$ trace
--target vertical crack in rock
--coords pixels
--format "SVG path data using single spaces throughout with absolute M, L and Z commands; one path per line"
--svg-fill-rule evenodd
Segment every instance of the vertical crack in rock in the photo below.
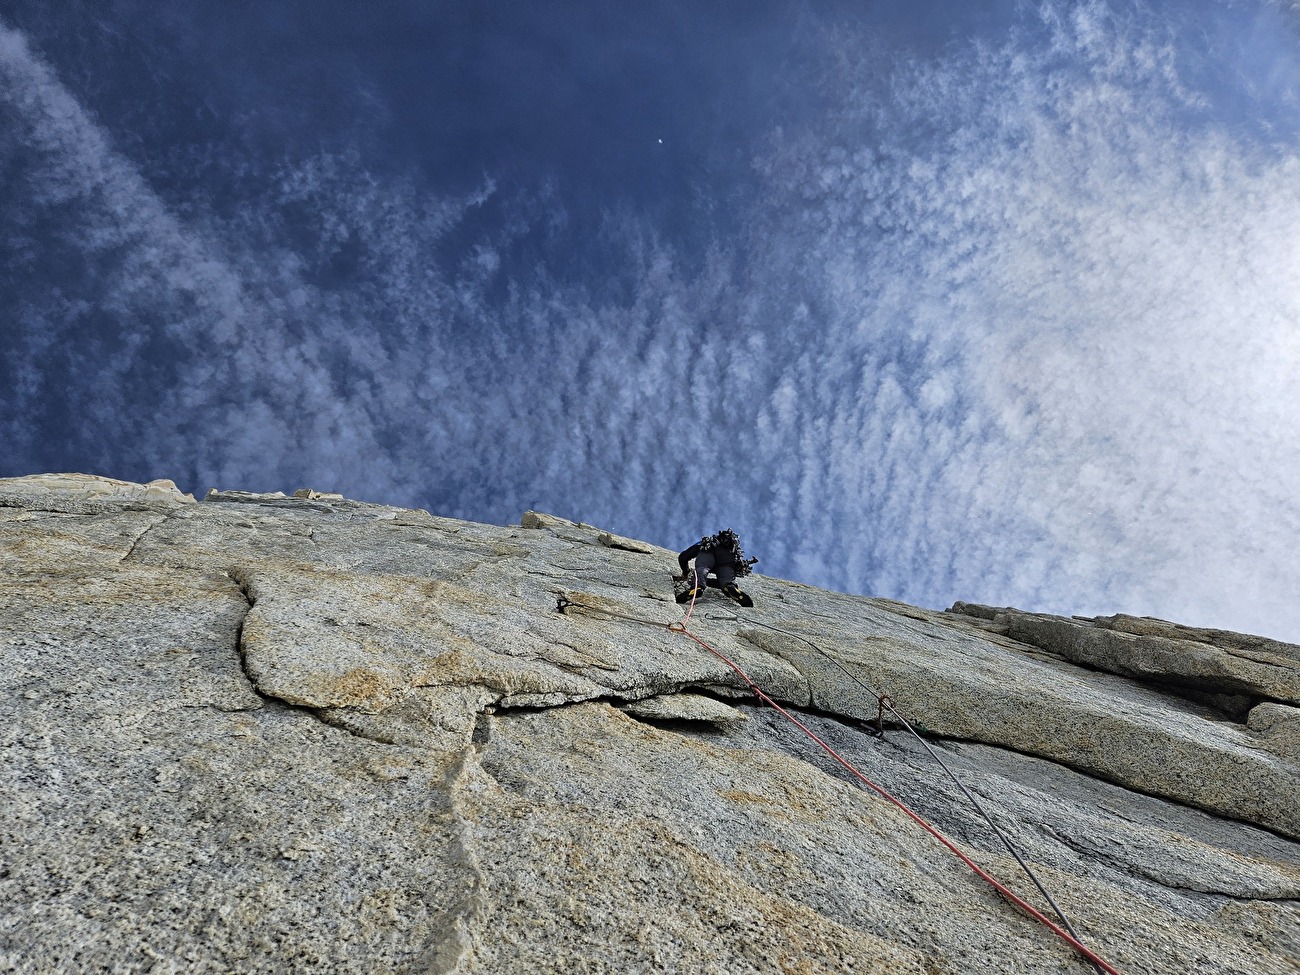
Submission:
M 452 975 L 466 971 L 466 963 L 477 939 L 481 936 L 487 911 L 487 876 L 471 840 L 471 819 L 465 793 L 475 787 L 466 779 L 487 776 L 476 758 L 480 748 L 485 746 L 491 732 L 478 729 L 485 715 L 476 716 L 470 744 L 460 750 L 458 759 L 445 778 L 445 791 L 448 801 L 453 840 L 448 851 L 453 863 L 467 872 L 470 879 L 454 902 L 443 910 L 433 926 L 443 934 L 429 944 L 408 971 L 415 975 Z
M 486 909 L 486 875 L 471 840 L 471 827 L 462 796 L 475 786 L 469 780 L 486 775 L 476 761 L 477 750 L 487 743 L 487 728 L 482 724 L 483 712 L 478 713 L 463 748 L 451 752 L 429 747 L 419 748 L 425 762 L 445 767 L 440 782 L 430 790 L 426 802 L 435 808 L 430 810 L 429 835 L 447 837 L 446 845 L 440 851 L 456 875 L 455 888 L 447 902 L 432 916 L 429 929 L 439 934 L 421 947 L 415 947 L 416 954 L 403 970 L 415 975 L 454 975 L 465 970 L 465 961 L 482 931 Z M 258 601 L 255 585 L 246 570 L 235 566 L 226 572 L 242 594 L 247 606 L 236 628 L 235 649 L 242 670 L 253 691 L 265 701 L 291 711 L 306 714 L 330 728 L 344 731 L 349 737 L 410 752 L 410 744 L 386 740 L 358 728 L 323 709 L 286 701 L 260 690 L 248 666 L 245 626 Z
M 247 604 L 236 625 L 234 650 L 239 662 L 241 670 L 253 691 L 260 697 L 267 700 L 267 696 L 262 692 L 248 670 L 244 637 L 244 628 L 256 602 L 255 598 L 252 594 L 250 583 L 245 573 L 240 568 L 230 568 L 226 574 L 235 584 Z

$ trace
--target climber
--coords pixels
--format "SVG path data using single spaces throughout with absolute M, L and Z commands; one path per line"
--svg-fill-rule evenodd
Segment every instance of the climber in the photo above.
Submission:
M 730 528 L 720 530 L 717 534 L 703 537 L 700 541 L 680 553 L 678 557 L 681 574 L 672 576 L 674 581 L 687 583 L 684 590 L 676 595 L 676 601 L 683 604 L 699 596 L 706 586 L 721 589 L 724 594 L 741 605 L 748 607 L 753 605 L 752 599 L 735 584 L 735 577 L 749 574 L 752 565 L 757 562 L 757 558 L 746 558 L 741 548 L 738 535 Z M 692 559 L 695 564 L 693 573 L 688 566 Z

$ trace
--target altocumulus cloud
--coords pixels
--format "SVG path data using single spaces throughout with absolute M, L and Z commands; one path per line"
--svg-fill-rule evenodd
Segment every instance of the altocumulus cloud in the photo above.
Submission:
M 772 187 L 771 265 L 796 268 L 817 326 L 803 329 L 819 349 L 801 370 L 796 419 L 779 396 L 771 403 L 772 455 L 795 427 L 817 432 L 796 479 L 811 486 L 794 509 L 802 539 L 846 538 L 835 568 L 866 589 L 934 600 L 954 592 L 1080 612 L 1161 612 L 1183 619 L 1295 632 L 1300 451 L 1292 434 L 1300 413 L 1300 267 L 1297 263 L 1300 169 L 1293 148 L 1253 143 L 1220 122 L 1181 76 L 1175 33 L 1157 18 L 1094 4 L 1040 6 L 1041 28 L 1001 46 L 956 51 L 940 62 L 901 67 L 884 85 L 848 52 L 836 81 L 846 93 L 838 113 L 777 145 L 765 164 Z M 825 545 L 794 558 L 824 558 Z
M 842 27 L 821 40 L 827 112 L 769 135 L 754 159 L 761 185 L 733 236 L 681 249 L 635 215 L 609 214 L 581 269 L 569 266 L 563 205 L 544 188 L 437 198 L 408 180 L 370 174 L 357 154 L 331 150 L 261 171 L 237 203 L 195 198 L 182 214 L 161 199 L 16 30 L 0 30 L 0 95 L 7 119 L 0 160 L 22 191 L 4 210 L 9 249 L 5 438 L 7 465 L 95 467 L 123 477 L 175 476 L 189 487 L 325 488 L 499 522 L 534 504 L 674 546 L 726 522 L 742 530 L 771 572 L 935 606 L 961 597 L 1069 613 L 1128 611 L 1299 636 L 1300 451 L 1295 442 L 1300 370 L 1300 178 L 1294 146 L 1223 122 L 1183 53 L 1195 33 L 1141 7 L 1044 3 L 999 42 L 957 45 L 926 61 L 864 59 L 865 41 Z
M 267 487 L 309 475 L 356 489 L 405 492 L 418 476 L 399 473 L 411 458 L 380 446 L 430 389 L 459 393 L 457 374 L 447 368 L 447 335 L 458 296 L 421 258 L 477 199 L 445 201 L 413 198 L 405 186 L 378 188 L 351 159 L 325 156 L 263 175 L 264 197 L 230 209 L 219 221 L 201 216 L 182 221 L 164 204 L 14 30 L 0 32 L 1 97 L 14 120 L 3 149 L 17 189 L 8 206 L 12 334 L 6 357 L 14 400 L 4 432 L 13 454 L 130 470 L 176 470 L 183 481 L 217 483 L 245 480 Z M 317 283 L 320 266 L 350 259 L 355 286 L 324 289 Z M 311 246 L 294 248 L 283 242 L 310 237 Z M 454 407 L 434 423 L 454 422 Z

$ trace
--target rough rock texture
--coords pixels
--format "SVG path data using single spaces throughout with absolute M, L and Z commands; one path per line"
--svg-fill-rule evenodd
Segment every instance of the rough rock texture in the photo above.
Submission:
M 1070 620 L 1009 609 L 993 610 L 992 620 L 1001 632 L 1016 640 L 1046 649 L 1070 661 L 1128 676 L 1193 691 L 1219 699 L 1229 707 L 1242 701 L 1265 699 L 1300 705 L 1300 647 L 1264 638 L 1180 626 L 1162 621 L 1122 616 Z M 988 608 L 959 603 L 952 610 L 989 620 Z
M 727 664 L 667 625 L 682 618 L 669 584 L 674 552 L 532 511 L 515 528 L 477 525 L 302 489 L 291 497 L 215 491 L 197 504 L 164 481 L 139 486 L 73 474 L 0 480 L 0 793 L 0 972 L 769 972 L 1038 973 L 1093 970 L 1041 926 L 1010 906 L 900 810 L 868 790 L 752 692 Z M 942 613 L 752 576 L 752 611 L 707 594 L 688 625 L 863 772 L 937 825 L 988 870 L 1042 909 L 1046 906 L 991 829 L 921 745 L 880 709 L 879 692 L 915 725 L 997 821 L 1093 949 L 1124 972 L 1297 973 L 1300 954 L 1300 650 L 1274 641 L 1121 616 L 1081 622 L 962 604 Z
M 741 724 L 748 720 L 744 711 L 710 697 L 683 691 L 677 693 L 651 697 L 622 706 L 621 710 L 638 718 L 654 722 L 694 721 L 725 726 Z

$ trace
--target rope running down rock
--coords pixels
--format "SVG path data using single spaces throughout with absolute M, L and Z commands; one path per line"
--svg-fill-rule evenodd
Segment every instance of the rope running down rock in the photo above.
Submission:
M 1066 930 L 1077 939 L 1078 935 L 1068 918 L 1016 848 L 976 797 L 937 753 L 931 745 L 893 705 L 892 699 L 886 694 L 879 692 L 861 680 L 837 660 L 811 640 L 798 634 L 759 620 L 748 621 L 802 641 L 840 670 L 851 680 L 877 699 L 879 712 L 888 710 L 901 725 L 923 746 L 930 756 L 951 779 L 989 826 L 1004 846 L 1016 860 L 1026 875 L 1050 905 Z M 720 617 L 715 615 L 706 617 L 712 619 L 738 619 L 738 617 Z
M 937 840 L 1003 897 L 1049 929 L 1098 970 L 1109 975 L 1123 974 L 1082 943 L 1052 898 L 1043 888 L 1028 866 L 974 797 L 918 733 L 896 710 L 886 695 L 873 695 L 921 742 L 940 765 L 954 780 L 988 822 L 1056 912 L 1065 927 L 1058 925 L 979 866 L 936 827 L 859 770 L 801 721 L 764 692 L 741 667 L 686 627 L 694 606 L 694 597 L 683 620 L 671 623 L 642 618 L 576 602 L 564 595 L 558 595 L 556 611 L 563 614 L 568 608 L 645 625 L 664 628 L 687 637 L 712 654 L 741 677 L 760 699 L 792 723 L 862 784 L 895 806 Z M 769 624 L 760 624 L 802 640 L 844 670 L 843 666 L 807 639 Z M 869 691 L 868 687 L 846 670 L 847 675 Z

